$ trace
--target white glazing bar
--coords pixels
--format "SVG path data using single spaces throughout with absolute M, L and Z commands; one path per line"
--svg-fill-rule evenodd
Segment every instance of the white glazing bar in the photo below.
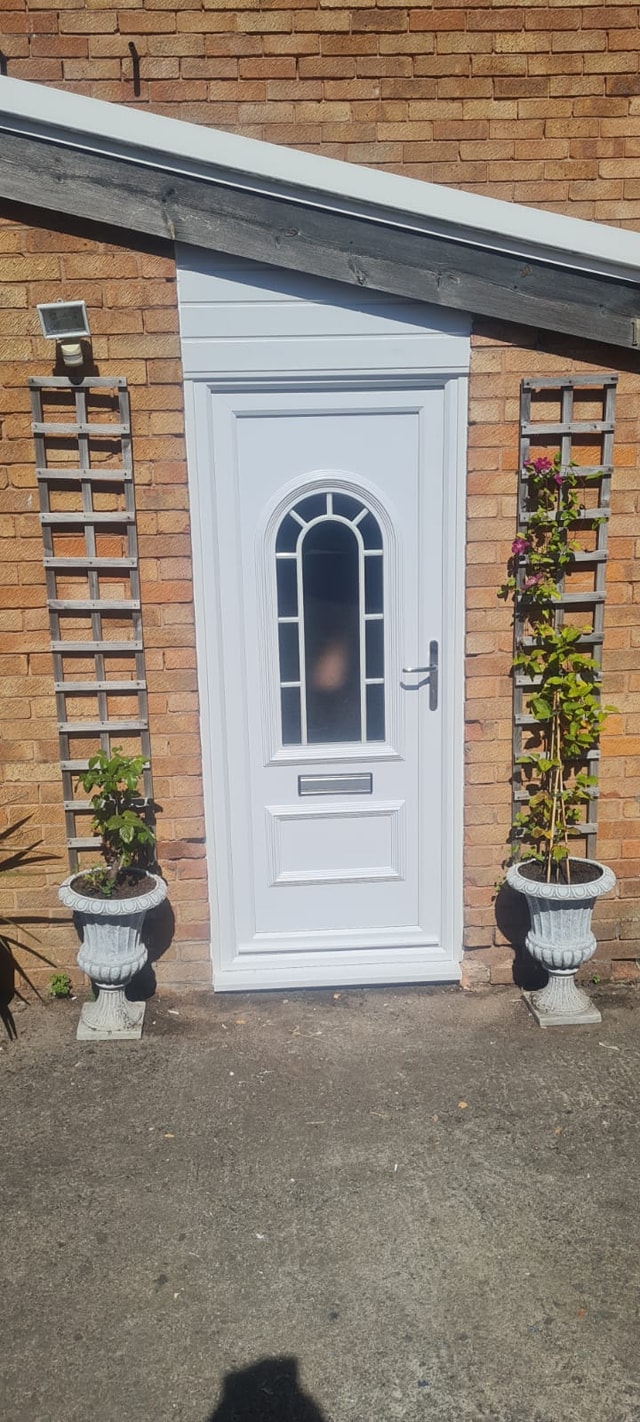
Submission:
M 364 547 L 361 533 L 354 522 L 352 526 L 358 545 L 358 597 L 359 601 L 360 673 L 360 742 L 366 741 L 367 736 L 366 677 L 366 629 L 365 596 Z
M 300 692 L 301 744 L 307 745 L 307 700 L 305 650 L 305 615 L 302 567 L 302 551 L 304 540 L 304 535 L 299 538 L 296 553 L 297 564 L 298 630 L 299 663 L 300 677 Z M 291 510 L 293 516 L 305 527 L 304 522 Z
M 359 525 L 372 511 L 363 503 L 353 519 L 335 512 L 334 491 L 321 491 L 325 500 L 325 511 L 312 518 L 304 519 L 296 508 L 290 508 L 284 517 L 292 517 L 298 524 L 302 531 L 295 551 L 276 551 L 276 559 L 295 559 L 298 606 L 298 616 L 277 615 L 277 625 L 295 625 L 298 629 L 298 649 L 300 672 L 300 681 L 279 681 L 280 689 L 300 690 L 300 744 L 308 745 L 308 724 L 303 556 L 304 537 L 314 526 L 327 520 L 341 523 L 349 527 L 356 537 L 358 546 L 358 603 L 360 702 L 360 744 L 367 741 L 367 686 L 385 685 L 385 677 L 367 677 L 367 656 L 366 623 L 371 622 L 384 622 L 384 611 L 369 613 L 365 612 L 365 597 L 364 558 L 369 557 L 382 558 L 384 549 L 380 548 L 366 549 Z

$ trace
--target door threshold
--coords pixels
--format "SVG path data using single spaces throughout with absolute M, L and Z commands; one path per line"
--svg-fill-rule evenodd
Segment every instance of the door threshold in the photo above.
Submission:
M 275 964 L 271 955 L 253 955 L 252 961 L 240 959 L 214 973 L 214 992 L 247 991 L 275 989 L 294 990 L 298 988 L 333 988 L 420 984 L 459 983 L 461 975 L 460 960 L 446 959 L 431 961 L 407 955 L 395 964 L 391 963 L 354 962 L 351 954 L 348 962 L 343 955 L 336 955 L 332 962 L 282 963 Z

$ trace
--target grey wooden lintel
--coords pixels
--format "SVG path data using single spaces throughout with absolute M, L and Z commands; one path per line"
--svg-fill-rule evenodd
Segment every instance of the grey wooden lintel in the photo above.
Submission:
M 219 180 L 175 174 L 97 152 L 84 152 L 55 141 L 4 132 L 0 149 L 0 192 L 6 199 L 169 240 L 191 244 L 416 300 L 631 348 L 634 344 L 634 323 L 640 313 L 640 289 L 636 284 L 489 249 L 479 233 L 478 245 L 446 234 L 415 230 L 419 220 L 410 217 L 385 220 L 381 215 L 355 216 L 311 204 L 292 194 L 266 195 Z

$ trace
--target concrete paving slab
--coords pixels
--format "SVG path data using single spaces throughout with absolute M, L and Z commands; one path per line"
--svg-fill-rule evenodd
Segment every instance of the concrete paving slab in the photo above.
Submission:
M 16 1015 L 19 1037 L 0 1052 L 3 1276 L 0 1303 L 2 1422 L 459 1422 L 640 1422 L 638 1183 L 640 1176 L 640 999 L 633 989 L 597 993 L 604 1021 L 596 1026 L 542 1033 L 514 990 L 467 996 L 454 990 L 391 990 L 158 999 L 150 1003 L 142 1042 L 89 1044 L 75 1042 L 79 1003 L 32 1007 Z

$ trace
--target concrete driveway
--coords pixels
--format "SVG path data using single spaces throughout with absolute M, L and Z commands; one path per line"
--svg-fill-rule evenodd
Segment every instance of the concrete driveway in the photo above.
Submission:
M 640 1418 L 639 1309 L 640 999 L 634 989 L 601 992 L 602 1027 L 541 1032 L 512 989 L 477 997 L 452 990 L 393 990 L 156 999 L 149 1005 L 147 1033 L 140 1044 L 77 1045 L 73 1037 L 78 1004 L 31 1007 L 16 1015 L 19 1038 L 0 1052 L 3 1276 L 0 1298 L 4 1422 L 418 1422 L 635 1422 Z

